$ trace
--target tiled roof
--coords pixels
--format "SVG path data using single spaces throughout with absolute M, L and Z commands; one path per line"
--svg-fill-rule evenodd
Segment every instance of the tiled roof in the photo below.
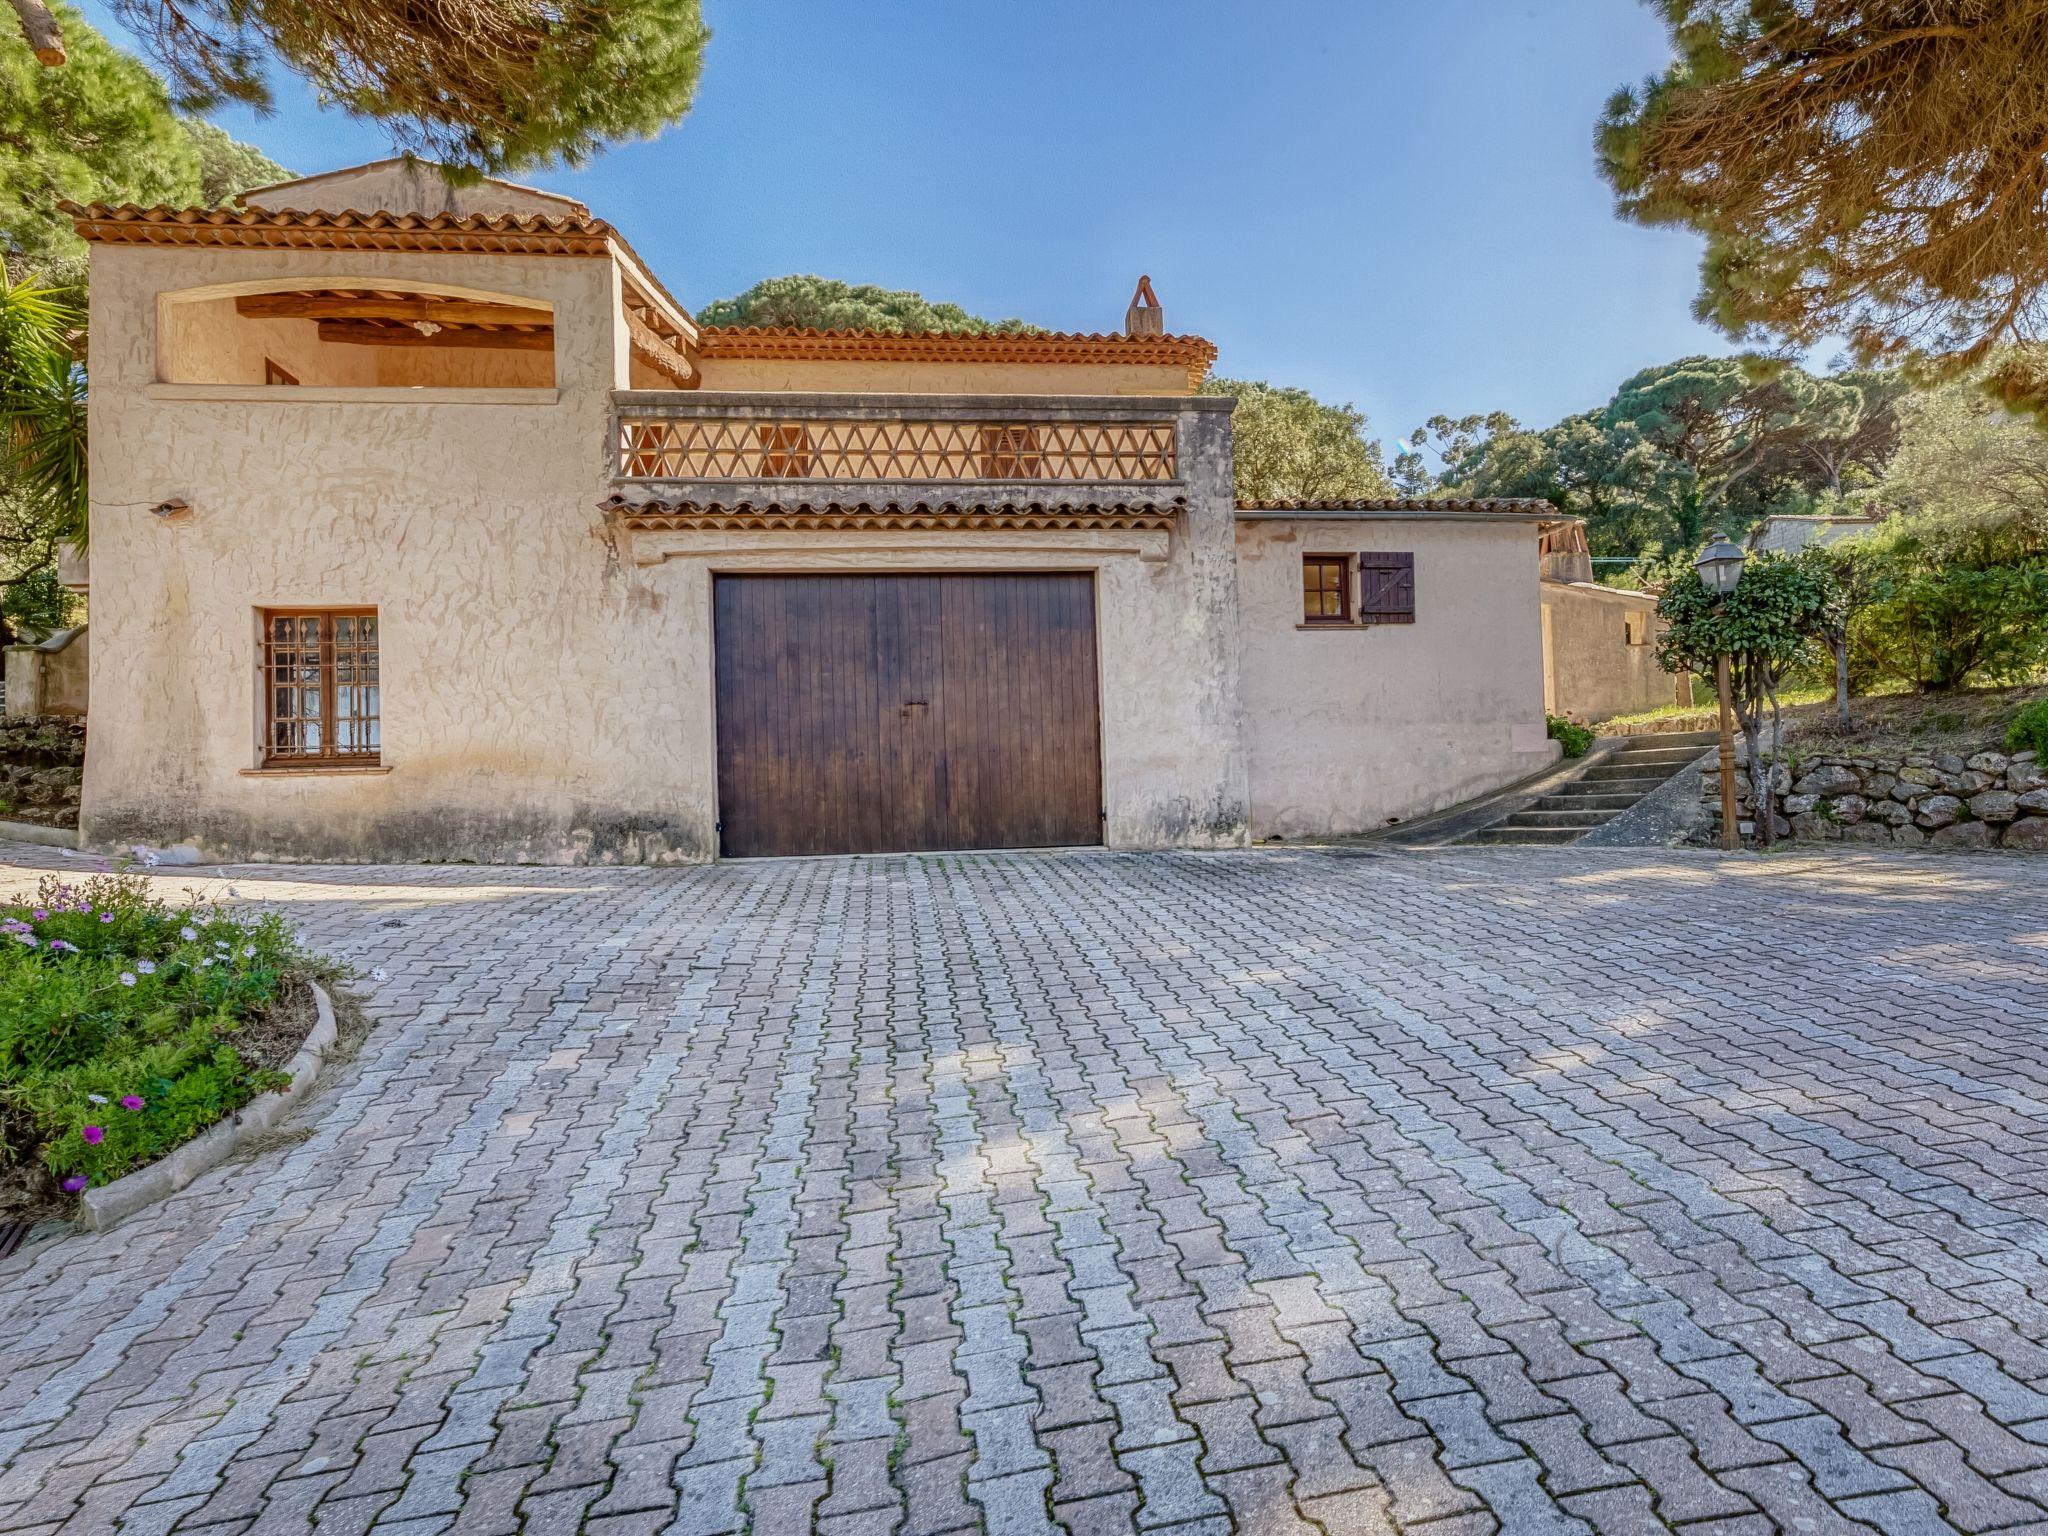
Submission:
M 64 202 L 58 206 L 73 218 L 78 235 L 90 242 L 342 250 L 475 251 L 578 256 L 604 255 L 618 238 L 607 222 L 593 218 L 503 214 L 462 215 L 348 211 L 336 212 L 245 208 L 181 209 Z
M 829 330 L 792 327 L 711 327 L 700 330 L 700 347 L 705 358 L 755 359 L 1013 363 L 1099 363 L 1129 365 L 1174 365 L 1188 368 L 1191 387 L 1200 383 L 1217 356 L 1215 345 L 1198 336 L 1079 333 L 881 332 L 869 330 Z
M 1492 498 L 1391 498 L 1320 500 L 1240 500 L 1236 505 L 1240 512 L 1271 514 L 1364 513 L 1391 514 L 1495 514 L 1521 516 L 1563 517 L 1552 503 L 1541 498 L 1496 497 Z
M 729 501 L 673 500 L 612 495 L 599 504 L 602 510 L 617 515 L 628 527 L 644 530 L 701 529 L 784 529 L 793 531 L 883 529 L 958 529 L 1059 530 L 1089 528 L 1169 529 L 1185 508 L 1185 499 L 1068 502 L 998 494 L 981 497 L 875 502 L 734 499 Z
M 73 219 L 76 231 L 87 242 L 276 249 L 399 251 L 442 253 L 502 253 L 579 257 L 621 256 L 689 331 L 688 311 L 679 304 L 609 223 L 598 218 L 525 214 L 439 214 L 239 208 L 184 209 L 64 202 L 57 206 Z

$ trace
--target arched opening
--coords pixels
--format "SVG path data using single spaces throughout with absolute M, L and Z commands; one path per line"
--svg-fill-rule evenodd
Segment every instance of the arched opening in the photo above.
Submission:
M 553 388 L 556 379 L 553 306 L 544 300 L 410 282 L 336 278 L 287 286 L 242 284 L 164 295 L 159 307 L 158 380 L 162 383 L 345 388 Z

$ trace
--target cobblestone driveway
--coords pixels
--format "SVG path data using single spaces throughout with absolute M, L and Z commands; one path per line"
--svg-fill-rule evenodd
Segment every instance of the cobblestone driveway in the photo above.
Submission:
M 301 1119 L 302 1140 L 210 1178 L 112 1234 L 49 1237 L 0 1265 L 0 1529 L 412 1531 L 1103 1532 L 1795 1532 L 2048 1530 L 2048 868 L 2007 859 L 1797 858 L 1729 866 L 1705 857 L 1556 849 L 1429 855 L 1021 856 L 761 863 L 679 871 L 273 870 L 238 874 L 240 895 L 280 903 L 316 944 L 389 977 L 370 990 L 382 1023 L 359 1060 Z

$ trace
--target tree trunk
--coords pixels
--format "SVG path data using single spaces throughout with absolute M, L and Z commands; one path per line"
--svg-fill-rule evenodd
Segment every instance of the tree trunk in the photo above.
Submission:
M 68 58 L 60 28 L 53 14 L 41 0 L 11 0 L 23 34 L 38 61 L 47 68 L 64 65 Z
M 1839 724 L 1845 733 L 1851 730 L 1849 675 L 1847 636 L 1829 636 L 1829 643 L 1834 656 L 1836 704 Z

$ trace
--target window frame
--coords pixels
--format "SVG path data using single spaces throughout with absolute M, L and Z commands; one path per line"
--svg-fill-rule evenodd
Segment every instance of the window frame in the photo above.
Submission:
M 1300 588 L 1300 621 L 1303 626 L 1320 628 L 1355 625 L 1352 556 L 1341 553 L 1304 553 L 1301 557 L 1303 579 Z M 1311 568 L 1335 566 L 1339 572 L 1335 589 L 1339 611 L 1335 614 L 1311 614 L 1308 610 L 1309 587 L 1308 577 Z M 1329 589 L 1319 585 L 1315 590 L 1317 596 L 1327 596 Z
M 258 609 L 261 716 L 259 759 L 262 769 L 302 771 L 349 771 L 382 767 L 381 736 L 381 615 L 375 605 L 345 604 L 329 606 L 295 605 Z M 318 668 L 323 750 L 317 753 L 278 749 L 277 658 L 280 649 L 304 650 L 297 642 L 281 647 L 275 636 L 275 620 L 318 618 Z M 373 713 L 351 717 L 359 728 L 366 725 L 377 738 L 374 748 L 339 750 L 336 621 L 346 618 L 367 619 L 377 626 L 374 645 L 366 648 L 359 643 L 350 649 L 359 662 L 365 654 L 374 659 L 376 702 Z M 296 715 L 287 718 L 300 723 L 312 717 Z

